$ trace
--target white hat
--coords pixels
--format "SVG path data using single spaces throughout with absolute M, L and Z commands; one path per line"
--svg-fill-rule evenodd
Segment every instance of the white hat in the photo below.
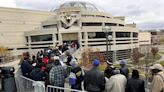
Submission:
M 113 65 L 114 64 L 110 61 L 108 60 L 105 62 L 109 65 Z
M 152 69 L 163 70 L 163 66 L 160 64 L 155 64 L 149 68 L 152 70 Z
M 58 56 L 54 56 L 54 60 L 59 60 L 59 57 Z

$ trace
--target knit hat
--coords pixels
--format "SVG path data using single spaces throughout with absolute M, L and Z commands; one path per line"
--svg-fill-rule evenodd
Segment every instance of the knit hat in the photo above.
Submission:
M 94 59 L 92 63 L 94 67 L 95 66 L 99 66 L 100 62 L 98 59 Z

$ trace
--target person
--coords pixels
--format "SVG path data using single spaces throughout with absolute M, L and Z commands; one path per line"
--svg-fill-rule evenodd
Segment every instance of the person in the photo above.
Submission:
M 82 90 L 82 86 L 81 85 L 84 78 L 83 79 L 84 75 L 82 68 L 79 66 L 78 66 L 77 62 L 73 62 L 71 63 L 72 69 L 70 75 L 72 72 L 75 76 L 74 80 L 75 78 L 75 83 L 71 85 L 71 89 Z M 72 79 L 71 77 L 70 79 Z
M 106 61 L 107 65 L 107 66 L 104 72 L 104 74 L 106 78 L 110 78 L 113 74 L 113 70 L 115 70 L 115 66 L 114 68 L 112 61 L 109 59 Z
M 46 76 L 44 72 L 41 70 L 42 66 L 41 67 L 38 63 L 33 70 L 32 70 L 30 74 L 31 78 L 32 79 L 36 81 L 44 81 Z
M 65 54 L 66 54 L 67 58 L 66 63 L 66 65 L 71 66 L 70 63 L 73 58 L 70 52 L 70 51 L 67 50 Z
M 127 61 L 124 60 L 120 61 L 120 67 L 121 65 L 120 72 L 122 74 L 128 79 L 129 75 L 129 70 L 126 66 L 126 62 Z
M 106 92 L 125 92 L 125 89 L 127 81 L 126 77 L 124 75 L 120 74 L 120 70 L 117 70 L 117 69 L 112 72 L 114 72 L 114 76 L 113 74 L 109 79 L 109 80 L 106 81 L 106 87 L 105 85 L 106 89 Z
M 19 66 L 20 65 L 23 63 L 24 59 L 25 55 L 26 57 L 26 52 L 23 52 L 20 58 Z
M 145 92 L 144 81 L 144 80 L 139 79 L 139 71 L 135 69 L 132 71 L 132 75 L 130 79 L 128 79 L 126 88 L 126 92 Z
M 35 63 L 37 63 L 37 60 L 35 55 L 33 55 L 32 58 L 32 64 Z
M 16 84 L 15 79 L 14 75 L 15 77 L 14 72 L 15 71 L 14 67 L 8 67 L 4 66 L 6 67 L 0 67 L 0 72 L 1 86 L 2 90 L 1 88 L 0 92 L 17 92 Z
M 43 57 L 43 60 L 42 60 L 45 66 L 46 65 L 47 65 L 49 60 L 48 55 L 45 54 Z
M 45 86 L 46 86 L 50 84 L 49 79 L 49 73 L 53 66 L 54 68 L 55 64 L 55 61 L 58 60 L 57 56 L 56 56 L 53 54 L 52 53 L 49 61 L 47 65 L 46 64 L 45 75 L 46 73 Z
M 69 44 L 65 43 L 63 44 L 62 53 L 68 50 L 69 50 L 68 45 Z
M 62 55 L 62 45 L 59 45 L 58 52 L 59 50 L 60 55 Z
M 30 78 L 30 74 L 32 70 L 33 69 L 32 64 L 29 58 L 30 54 L 29 56 L 27 52 L 24 56 L 24 59 L 22 64 L 21 65 L 21 69 L 23 76 Z
M 152 71 L 153 79 L 151 85 L 150 92 L 164 92 L 164 72 L 163 68 L 161 64 L 154 64 L 154 65 L 150 67 L 151 71 Z
M 105 87 L 105 78 L 103 73 L 98 70 L 98 65 L 99 67 L 100 61 L 98 59 L 94 59 L 96 60 L 93 60 L 93 65 L 92 69 L 87 72 L 86 73 L 84 76 L 84 88 L 86 91 L 95 92 L 100 92 L 104 91 Z
M 65 68 L 62 66 L 61 65 L 59 61 L 60 60 L 57 60 L 54 62 L 55 64 L 54 68 L 53 66 L 49 73 L 49 81 L 51 85 L 59 87 L 64 87 L 65 79 L 67 75 L 66 72 Z M 60 91 L 64 92 L 64 90 L 60 90 L 54 89 L 58 91 L 56 92 L 62 92 Z

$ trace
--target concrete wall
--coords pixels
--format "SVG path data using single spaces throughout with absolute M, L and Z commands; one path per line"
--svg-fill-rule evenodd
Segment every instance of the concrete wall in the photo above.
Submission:
M 33 30 L 39 27 L 41 27 L 41 22 L 49 19 L 54 17 L 55 13 L 51 12 L 39 11 L 27 10 L 23 9 L 9 8 L 0 7 L 0 45 L 11 48 L 15 49 L 19 48 L 23 48 L 27 46 L 25 46 L 25 41 L 26 41 L 24 36 L 24 32 Z
M 150 32 L 139 32 L 139 37 L 138 35 L 139 39 L 139 45 L 150 45 L 151 43 L 151 36 Z

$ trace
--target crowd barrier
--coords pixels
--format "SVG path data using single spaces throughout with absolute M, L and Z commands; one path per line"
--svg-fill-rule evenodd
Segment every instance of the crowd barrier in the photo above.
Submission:
M 45 87 L 44 82 L 39 81 L 35 81 L 31 79 L 25 77 L 21 75 L 19 75 L 16 80 L 17 80 L 16 85 L 17 83 L 17 92 L 45 92 Z
M 68 88 L 60 87 L 49 85 L 45 88 L 44 82 L 39 81 L 35 81 L 25 77 L 21 75 L 20 74 L 17 78 L 17 80 L 19 80 L 17 83 L 17 92 L 85 92 L 87 91 L 77 90 L 76 90 Z
M 67 88 L 60 87 L 49 85 L 45 88 L 44 82 L 39 81 L 35 81 L 29 78 L 22 76 L 20 66 L 17 71 L 15 73 L 15 77 L 17 89 L 17 92 L 64 92 L 62 91 L 67 92 L 85 92 L 87 91 L 76 90 L 72 89 L 67 87 Z M 70 73 L 71 71 L 71 67 L 67 67 L 67 73 Z
M 78 90 L 67 88 L 60 87 L 49 85 L 48 85 L 46 89 L 47 89 L 46 92 L 88 92 L 86 91 Z

